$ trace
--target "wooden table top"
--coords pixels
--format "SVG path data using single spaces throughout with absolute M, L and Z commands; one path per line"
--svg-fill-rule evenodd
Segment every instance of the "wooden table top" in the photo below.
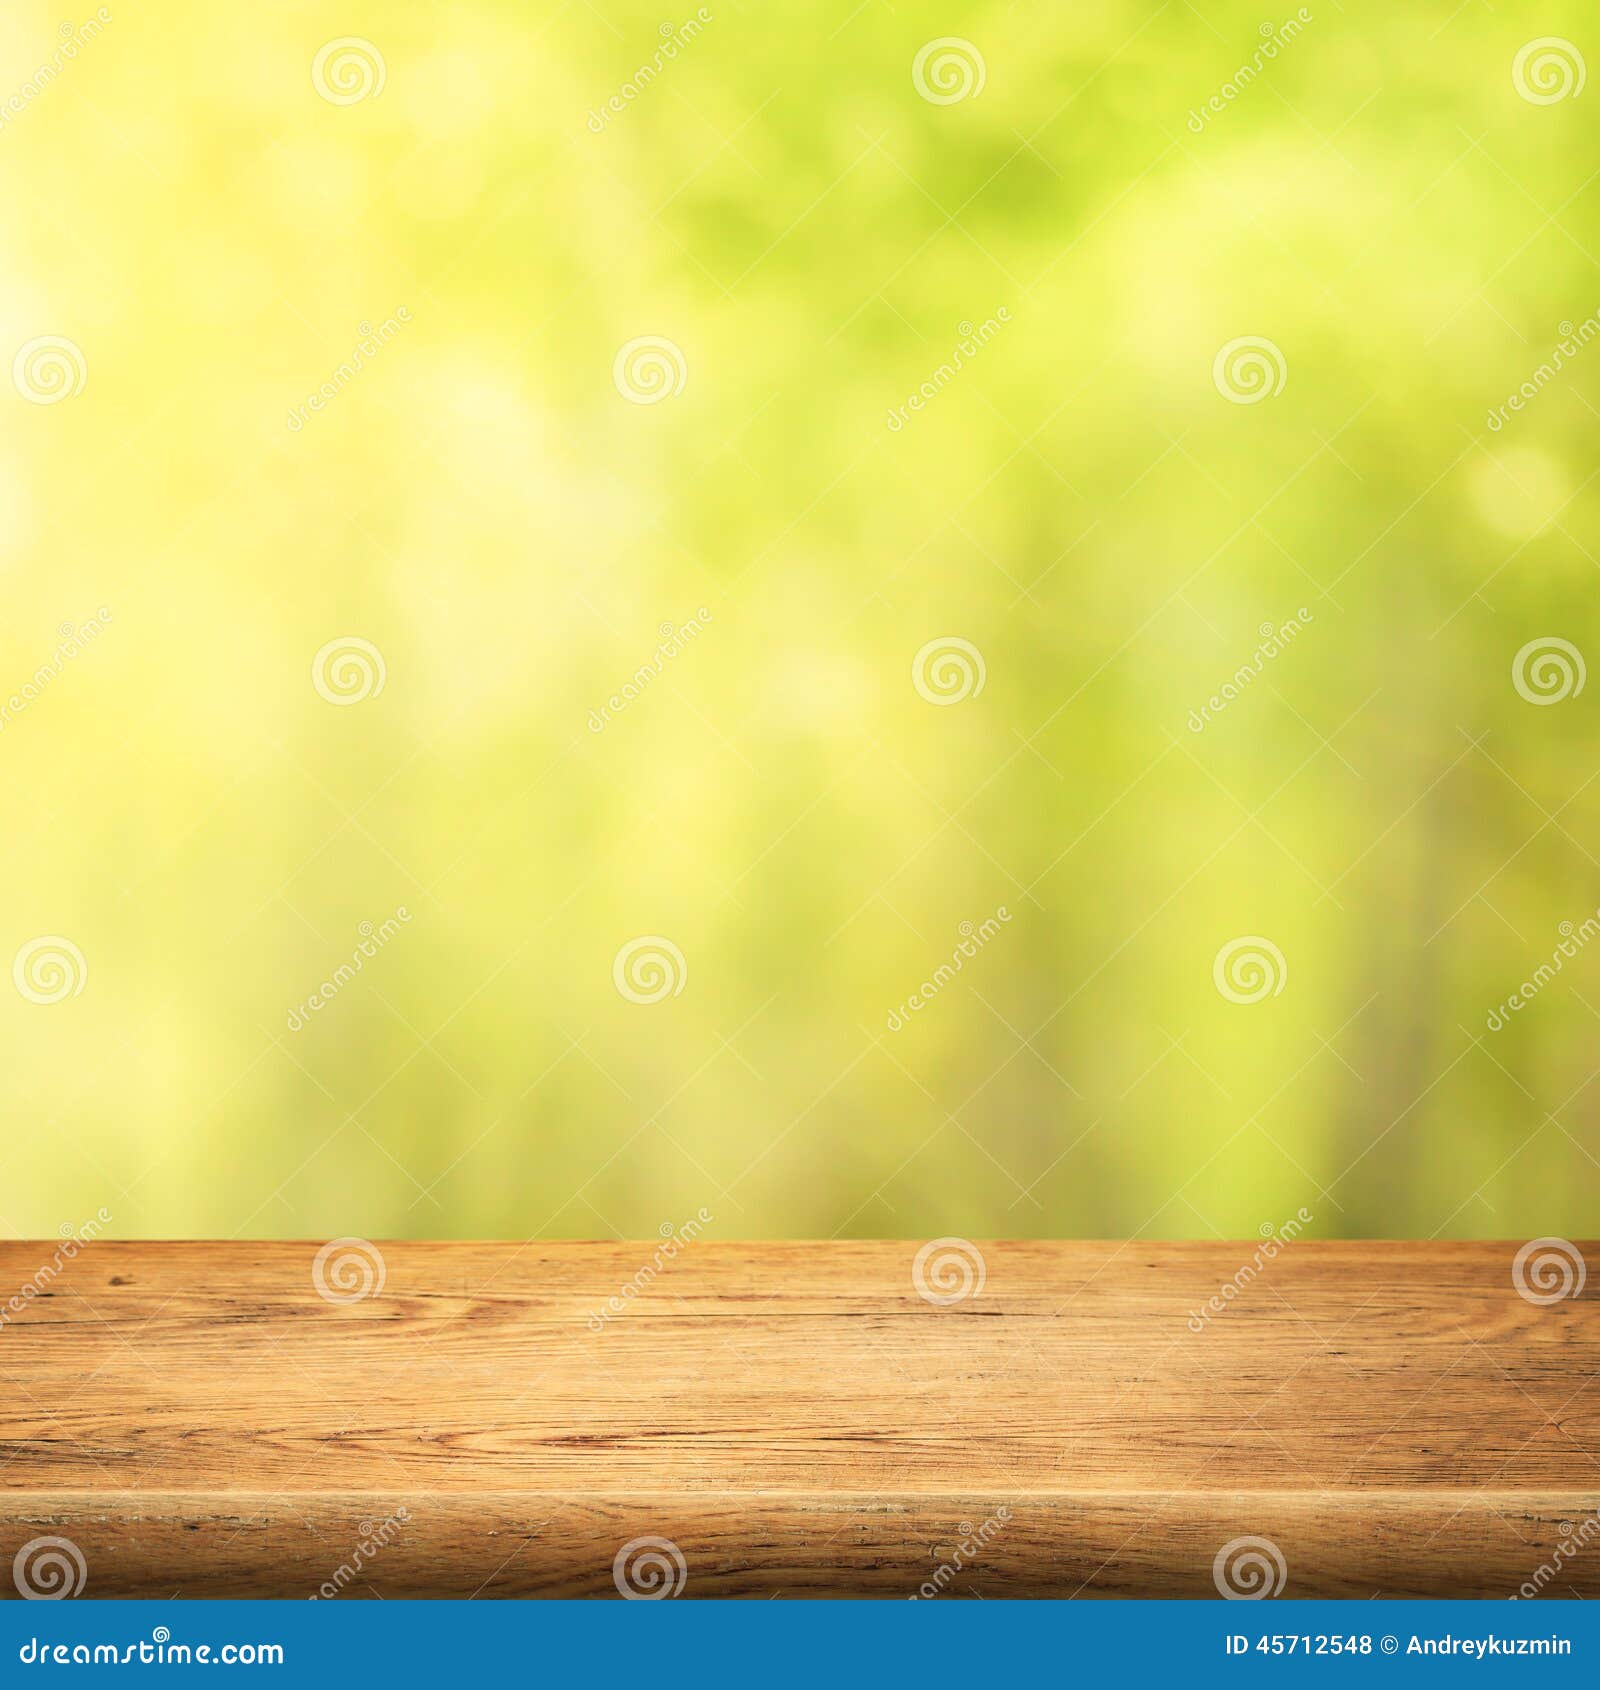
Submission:
M 88 1244 L 63 1264 L 53 1244 L 0 1244 L 0 1564 L 0 1593 L 55 1578 L 94 1596 L 352 1595 L 1215 1595 L 1239 1587 L 1296 1596 L 1600 1594 L 1600 1287 L 1578 1283 L 1582 1255 L 1489 1243 L 1279 1243 L 1090 1243 L 685 1243 Z

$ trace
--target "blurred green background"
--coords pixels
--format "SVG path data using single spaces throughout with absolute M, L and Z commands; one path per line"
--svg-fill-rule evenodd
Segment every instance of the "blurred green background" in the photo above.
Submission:
M 0 1005 L 8 1121 L 0 1148 L 0 1227 L 45 1236 L 107 1207 L 123 1236 L 648 1236 L 706 1207 L 716 1236 L 1250 1235 L 1307 1207 L 1318 1235 L 1510 1236 L 1583 1231 L 1599 1189 L 1600 945 L 1577 954 L 1496 1032 L 1487 1018 L 1600 902 L 1600 686 L 1533 704 L 1513 681 L 1516 653 L 1551 637 L 1598 657 L 1600 342 L 1534 376 L 1600 307 L 1596 97 L 1526 99 L 1511 72 L 1525 42 L 1561 35 L 1600 66 L 1592 6 L 1323 5 L 1268 59 L 1257 51 L 1284 19 L 1241 4 L 722 4 L 671 15 L 620 0 L 529 6 L 110 6 L 97 33 L 32 2 L 0 18 L 0 100 L 55 67 L 0 125 L 0 581 L 0 759 L 7 805 L 0 953 L 21 956 Z M 982 690 L 934 704 L 912 679 L 919 651 L 956 638 L 982 655 Z M 1282 391 L 1235 403 L 1212 373 L 1220 348 L 1248 336 L 1273 344 Z M 1213 976 L 1219 950 L 1248 935 L 1277 947 L 1276 995 L 1231 1002 Z M 661 1001 L 631 1002 L 613 978 L 619 951 L 648 935 L 678 948 Z M 41 336 L 69 340 L 63 398 L 12 359 Z M 954 82 L 918 91 L 912 62 L 934 38 L 961 37 Z M 996 926 L 919 1010 L 890 1019 L 986 919 Z M 652 393 L 618 350 L 647 336 L 671 341 Z M 354 35 L 378 53 L 338 81 L 318 50 Z M 1264 657 L 1260 631 L 1304 610 L 1294 641 Z M 1251 677 L 1194 732 L 1190 718 L 1244 666 Z M 1528 381 L 1538 395 L 1494 429 L 1489 414 Z M 316 657 L 355 637 L 353 666 Z

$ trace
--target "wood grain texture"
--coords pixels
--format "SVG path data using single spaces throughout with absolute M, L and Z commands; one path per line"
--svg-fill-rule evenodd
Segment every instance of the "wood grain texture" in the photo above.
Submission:
M 316 1244 L 90 1244 L 0 1323 L 0 1574 L 34 1538 L 65 1536 L 83 1552 L 89 1596 L 360 1595 L 615 1595 L 613 1559 L 634 1538 L 667 1538 L 683 1556 L 683 1596 L 1215 1595 L 1215 1555 L 1240 1536 L 1270 1539 L 1288 1568 L 1284 1596 L 1510 1595 L 1532 1579 L 1545 1594 L 1600 1595 L 1600 1319 L 1593 1294 L 1533 1304 L 1512 1286 L 1513 1244 L 1291 1244 L 1196 1332 L 1189 1318 L 1253 1257 L 1256 1244 L 984 1243 L 982 1292 L 947 1307 L 927 1302 L 913 1282 L 914 1243 L 692 1244 L 640 1284 L 654 1244 L 385 1244 L 381 1293 L 333 1304 L 312 1283 Z M 0 1291 L 35 1283 L 53 1245 L 0 1244 Z M 613 1320 L 592 1319 L 626 1284 L 639 1287 Z

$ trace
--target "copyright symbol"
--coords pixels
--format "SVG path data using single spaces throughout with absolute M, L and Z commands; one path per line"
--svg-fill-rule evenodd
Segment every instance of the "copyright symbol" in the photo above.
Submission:
M 1385 1635 L 1380 1642 L 1380 1647 L 1383 1654 L 1392 1655 L 1398 1652 L 1399 1646 L 1398 1639 L 1391 1635 Z

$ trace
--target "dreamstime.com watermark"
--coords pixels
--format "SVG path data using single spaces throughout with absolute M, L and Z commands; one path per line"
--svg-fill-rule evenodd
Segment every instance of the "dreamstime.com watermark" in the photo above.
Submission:
M 74 1228 L 66 1224 L 61 1231 L 61 1241 L 56 1247 L 50 1260 L 42 1264 L 24 1284 L 0 1306 L 0 1327 L 6 1326 L 40 1297 L 48 1295 L 53 1282 L 87 1245 L 95 1241 L 112 1221 L 111 1211 L 102 1206 L 93 1218 Z
M 39 665 L 21 688 L 0 702 L 0 731 L 37 699 L 65 669 L 93 643 L 113 618 L 110 609 L 102 606 L 91 619 L 79 626 L 65 621 L 58 628 L 58 644 L 50 657 Z
M 688 1571 L 686 1558 L 677 1543 L 655 1534 L 632 1539 L 620 1547 L 613 1560 L 613 1582 L 623 1600 L 654 1600 L 673 1599 L 680 1595 L 687 1581 Z
M 1190 709 L 1186 724 L 1191 732 L 1198 734 L 1249 686 L 1263 671 L 1269 662 L 1289 648 L 1298 633 L 1316 619 L 1310 610 L 1302 606 L 1291 618 L 1276 626 L 1269 621 L 1262 622 L 1257 629 L 1262 641 L 1250 656 L 1234 673 L 1199 709 Z
M 102 5 L 93 17 L 77 25 L 63 22 L 60 27 L 60 42 L 48 61 L 41 64 L 21 86 L 0 102 L 0 130 L 44 93 L 78 54 L 101 34 L 105 25 L 112 21 L 113 13 Z
M 949 1308 L 981 1296 L 986 1284 L 986 1260 L 977 1245 L 963 1238 L 951 1236 L 931 1240 L 921 1245 L 914 1256 L 911 1269 L 911 1283 L 919 1298 L 937 1308 Z
M 369 1240 L 346 1236 L 326 1242 L 318 1250 L 311 1266 L 311 1283 L 318 1296 L 331 1304 L 350 1304 L 381 1296 L 387 1280 L 387 1264 L 381 1250 Z
M 381 51 L 373 42 L 362 37 L 349 36 L 335 38 L 323 44 L 312 58 L 311 84 L 321 98 L 334 106 L 349 107 L 382 95 L 387 79 L 387 63 Z
M 13 1559 L 12 1572 L 14 1586 L 22 1600 L 69 1600 L 81 1595 L 88 1582 L 88 1570 L 85 1556 L 77 1544 L 68 1538 L 51 1535 L 33 1539 L 22 1545 Z M 22 1658 L 25 1662 L 29 1657 L 23 1652 Z
M 218 1645 L 173 1643 L 167 1625 L 154 1626 L 149 1639 L 130 1643 L 51 1643 L 33 1636 L 19 1646 L 18 1659 L 23 1665 L 180 1665 L 202 1664 L 282 1666 L 286 1660 L 282 1643 L 230 1642 Z
M 50 1006 L 81 996 L 87 984 L 87 960 L 81 948 L 65 935 L 45 934 L 24 942 L 15 953 L 12 970 L 13 983 L 20 996 L 35 1005 Z
M 1197 1310 L 1191 1310 L 1187 1322 L 1190 1332 L 1198 1334 L 1203 1332 L 1209 1320 L 1223 1313 L 1285 1248 L 1297 1238 L 1314 1217 L 1303 1205 L 1290 1220 L 1275 1228 L 1269 1223 L 1263 1224 L 1264 1238 L 1251 1257 Z
M 340 964 L 307 999 L 288 1012 L 285 1023 L 291 1032 L 297 1032 L 306 1026 L 310 1017 L 334 998 L 363 969 L 365 962 L 378 954 L 414 918 L 405 906 L 397 906 L 393 915 L 376 924 L 365 920 L 358 925 L 359 942 L 347 961 Z
M 1230 1003 L 1249 1006 L 1281 995 L 1287 981 L 1287 962 L 1281 949 L 1270 939 L 1261 935 L 1242 935 L 1225 943 L 1218 951 L 1213 961 L 1213 981 L 1220 995 Z
M 958 326 L 959 342 L 947 360 L 940 363 L 931 376 L 924 380 L 902 405 L 888 409 L 886 415 L 886 427 L 891 432 L 899 432 L 915 413 L 919 413 L 951 383 L 961 371 L 998 333 L 1001 326 L 1013 320 L 1008 306 L 1000 306 L 994 315 L 975 326 L 964 319 Z
M 959 924 L 960 940 L 947 961 L 941 962 L 931 975 L 908 998 L 888 1014 L 886 1024 L 889 1031 L 896 1032 L 906 1025 L 907 1020 L 942 991 L 964 967 L 965 962 L 975 957 L 1013 918 L 1007 907 L 1001 904 L 993 915 L 976 924 L 968 919 Z
M 1521 985 L 1486 1016 L 1486 1028 L 1496 1033 L 1505 1026 L 1508 1018 L 1531 1000 L 1562 971 L 1565 961 L 1573 958 L 1594 938 L 1600 935 L 1600 908 L 1577 925 L 1566 919 L 1559 924 L 1560 941 L 1547 962 L 1542 962 Z
M 48 334 L 31 339 L 18 348 L 12 363 L 12 383 L 18 395 L 32 405 L 50 406 L 73 399 L 85 390 L 88 374 L 87 360 L 81 347 L 66 336 Z
M 602 733 L 609 720 L 618 715 L 661 675 L 670 661 L 680 655 L 713 618 L 709 609 L 702 607 L 680 626 L 664 621 L 658 628 L 659 643 L 649 659 L 639 667 L 619 691 L 610 696 L 602 706 L 589 712 L 587 722 L 590 732 Z
M 1600 1534 L 1600 1515 L 1591 1515 L 1576 1523 L 1570 1520 L 1561 1521 L 1558 1529 L 1561 1536 L 1548 1560 L 1541 1564 L 1508 1600 L 1535 1599 L 1548 1584 L 1558 1577 L 1567 1565 Z
M 952 105 L 981 94 L 986 84 L 987 68 L 983 54 L 975 44 L 966 38 L 950 36 L 931 39 L 918 49 L 912 61 L 911 78 L 914 89 L 928 103 L 943 106 Z
M 956 705 L 981 695 L 986 684 L 987 670 L 983 654 L 975 644 L 961 636 L 944 635 L 925 642 L 914 655 L 911 665 L 911 678 L 916 693 L 928 703 L 941 708 Z
M 1521 698 L 1537 707 L 1549 707 L 1581 695 L 1586 684 L 1586 665 L 1582 652 L 1571 642 L 1559 636 L 1545 634 L 1527 642 L 1514 655 L 1511 666 L 1512 685 Z
M 1256 49 L 1250 60 L 1240 66 L 1200 110 L 1191 109 L 1187 118 L 1188 127 L 1196 134 L 1200 134 L 1211 117 L 1223 113 L 1240 94 L 1263 73 L 1266 65 L 1277 58 L 1279 51 L 1291 44 L 1314 18 L 1309 8 L 1301 6 L 1293 17 L 1276 26 L 1264 21 L 1259 27 L 1259 33 L 1265 38 Z
M 401 328 L 413 320 L 409 307 L 401 306 L 374 329 L 369 322 L 362 322 L 357 329 L 358 341 L 347 359 L 339 364 L 331 377 L 326 381 L 300 405 L 291 408 L 286 417 L 286 429 L 296 433 L 302 431 L 311 415 L 322 412 L 370 363 L 374 362 Z
M 411 1518 L 409 1510 L 403 1506 L 378 1525 L 363 1521 L 359 1527 L 359 1541 L 349 1556 L 308 1600 L 333 1599 L 339 1596 L 383 1550 L 391 1544 Z
M 1547 1236 L 1530 1240 L 1519 1247 L 1513 1258 L 1510 1277 L 1513 1287 L 1524 1300 L 1537 1307 L 1549 1307 L 1567 1299 L 1581 1296 L 1587 1283 L 1586 1259 L 1577 1244 L 1563 1238 Z
M 1511 72 L 1513 86 L 1520 97 L 1534 105 L 1551 105 L 1581 95 L 1586 82 L 1586 61 L 1575 43 L 1563 37 L 1539 37 L 1525 43 L 1514 56 Z
M 381 650 L 371 641 L 357 635 L 342 635 L 324 643 L 313 656 L 310 673 L 315 691 L 325 702 L 341 708 L 359 704 L 382 694 L 387 681 L 387 665 Z
M 601 133 L 612 117 L 626 111 L 629 104 L 662 73 L 666 65 L 676 58 L 679 50 L 693 42 L 715 16 L 706 6 L 700 6 L 692 17 L 676 27 L 668 21 L 658 26 L 662 39 L 649 60 L 639 66 L 627 81 L 597 109 L 590 110 L 587 115 L 587 127 L 595 134 Z
M 587 1317 L 586 1325 L 591 1332 L 601 1333 L 608 1322 L 627 1313 L 629 1307 L 675 1258 L 713 1222 L 713 1216 L 703 1205 L 692 1218 L 676 1228 L 669 1222 L 662 1225 L 662 1240 L 650 1258 L 598 1308 Z
M 1255 1600 L 1270 1599 L 1280 1594 L 1287 1583 L 1288 1569 L 1284 1554 L 1272 1540 L 1258 1536 L 1243 1536 L 1231 1540 L 1220 1547 L 1213 1559 L 1213 1582 L 1220 1596 L 1226 1600 Z
M 647 334 L 629 340 L 619 347 L 613 362 L 613 384 L 620 397 L 636 406 L 653 406 L 682 393 L 688 378 L 688 363 L 682 348 L 667 336 Z
M 1558 325 L 1559 341 L 1547 360 L 1541 363 L 1501 404 L 1487 412 L 1486 425 L 1491 432 L 1499 432 L 1510 419 L 1510 415 L 1522 412 L 1600 333 L 1600 312 L 1587 318 L 1576 327 L 1568 320 Z
M 996 1512 L 975 1528 L 967 1521 L 962 1521 L 958 1528 L 958 1543 L 948 1548 L 936 1545 L 931 1553 L 941 1555 L 934 1572 L 906 1600 L 933 1599 L 943 1593 L 961 1571 L 979 1558 L 982 1550 L 995 1538 L 1012 1517 L 1009 1507 L 1002 1505 Z
M 663 935 L 649 934 L 634 938 L 620 947 L 613 960 L 613 983 L 620 996 L 632 1003 L 647 1007 L 682 994 L 687 980 L 687 961 L 681 949 L 675 942 Z
M 1288 377 L 1287 358 L 1277 343 L 1265 336 L 1250 334 L 1235 338 L 1225 343 L 1214 356 L 1212 371 L 1213 384 L 1219 394 L 1230 403 L 1241 406 L 1255 405 L 1274 398 L 1283 391 Z

